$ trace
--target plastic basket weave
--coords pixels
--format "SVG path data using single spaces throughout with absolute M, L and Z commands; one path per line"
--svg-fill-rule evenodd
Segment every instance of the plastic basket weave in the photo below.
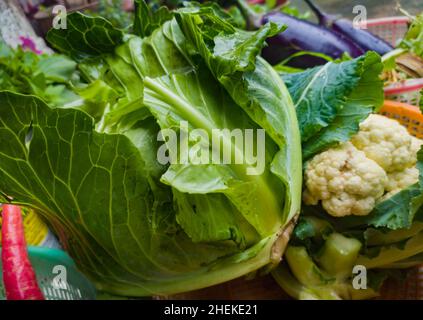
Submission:
M 409 18 L 404 16 L 400 17 L 391 17 L 375 19 L 370 19 L 365 22 L 369 31 L 383 39 L 395 47 L 398 43 L 403 37 L 408 30 Z

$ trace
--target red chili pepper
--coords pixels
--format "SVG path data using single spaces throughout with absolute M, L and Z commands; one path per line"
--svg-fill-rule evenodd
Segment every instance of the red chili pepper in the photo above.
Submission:
M 3 204 L 3 208 L 2 213 L 3 217 L 2 222 L 2 253 L 3 281 L 7 300 L 44 300 L 44 297 L 38 285 L 35 273 L 29 260 L 25 238 L 22 217 L 22 213 L 20 207 L 15 205 Z

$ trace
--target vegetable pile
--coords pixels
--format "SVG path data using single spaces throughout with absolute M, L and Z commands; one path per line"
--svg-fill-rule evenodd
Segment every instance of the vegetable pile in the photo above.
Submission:
M 209 286 L 279 263 L 288 237 L 283 233 L 300 210 L 301 192 L 301 153 L 300 136 L 294 106 L 288 91 L 278 74 L 258 55 L 267 37 L 280 32 L 282 27 L 272 23 L 253 33 L 237 29 L 227 21 L 227 15 L 216 5 L 192 6 L 171 13 L 164 8 L 154 12 L 143 2 L 138 2 L 133 35 L 124 34 L 104 19 L 75 13 L 68 16 L 68 30 L 50 30 L 48 40 L 57 49 L 79 61 L 78 68 L 90 83 L 86 89 L 87 101 L 82 108 L 53 108 L 38 98 L 9 92 L 0 93 L 0 184 L 3 200 L 34 208 L 47 220 L 81 270 L 92 279 L 100 290 L 128 296 L 175 293 Z M 157 137 L 160 129 L 179 129 L 181 121 L 185 121 L 190 129 L 202 129 L 209 133 L 215 128 L 266 129 L 264 173 L 256 175 L 247 175 L 252 166 L 243 160 L 240 164 L 217 165 L 212 163 L 197 165 L 186 162 L 162 166 L 157 160 L 159 144 Z M 223 151 L 232 150 L 237 157 L 245 158 L 246 153 L 225 135 L 222 139 Z M 198 142 L 187 136 L 189 147 Z M 210 155 L 220 156 L 217 150 L 210 149 Z
M 360 124 L 360 130 L 349 141 L 320 153 L 306 163 L 303 213 L 295 230 L 293 238 L 285 254 L 286 262 L 272 274 L 282 287 L 293 296 L 300 299 L 361 299 L 377 296 L 382 283 L 389 276 L 401 276 L 399 270 L 421 264 L 423 251 L 422 178 L 422 153 L 418 151 L 423 141 L 413 137 L 397 121 L 378 115 L 372 115 Z M 366 269 L 366 287 L 354 288 L 354 269 L 357 265 Z M 317 206 L 320 201 L 323 206 Z
M 386 277 L 401 277 L 404 269 L 423 263 L 423 162 L 422 141 L 412 136 L 396 121 L 377 114 L 384 102 L 382 73 L 387 70 L 387 61 L 379 56 L 392 49 L 371 34 L 355 30 L 348 21 L 323 14 L 312 2 L 307 1 L 320 18 L 320 25 L 312 24 L 292 8 L 265 14 L 252 22 L 243 20 L 240 11 L 257 18 L 257 12 L 240 0 L 239 7 L 230 6 L 236 1 L 221 1 L 225 9 L 213 2 L 149 1 L 136 0 L 133 25 L 123 30 L 102 17 L 73 13 L 67 16 L 67 29 L 52 29 L 47 36 L 48 43 L 60 53 L 49 56 L 0 47 L 0 89 L 0 116 L 0 202 L 31 208 L 43 217 L 82 272 L 94 282 L 98 290 L 121 296 L 167 295 L 206 287 L 240 277 L 271 273 L 284 291 L 297 299 L 361 299 L 375 297 Z M 367 268 L 366 288 L 355 288 L 354 276 L 358 265 Z M 230 132 L 254 132 L 253 139 L 240 144 Z M 403 43 L 418 51 L 418 35 L 409 34 Z M 302 39 L 304 33 L 312 37 L 325 36 L 318 44 Z M 218 138 L 218 147 L 207 142 L 208 137 Z M 257 162 L 260 154 L 265 161 L 261 169 Z M 215 137 L 215 129 L 229 132 Z M 61 68 L 50 68 L 57 60 Z M 158 6 L 164 2 L 173 8 Z
M 373 113 L 378 111 L 383 101 L 382 82 L 379 77 L 384 66 L 376 54 L 370 52 L 363 56 L 351 61 L 334 62 L 298 73 L 281 73 L 288 87 L 296 107 L 302 138 L 302 147 L 304 163 L 304 186 L 302 212 L 285 255 L 285 261 L 272 273 L 275 279 L 288 294 L 299 299 L 364 299 L 377 296 L 386 277 L 404 277 L 402 270 L 422 263 L 422 191 L 422 155 L 419 151 L 422 141 L 413 137 L 396 121 Z M 365 287 L 354 288 L 355 266 L 365 266 L 367 281 Z

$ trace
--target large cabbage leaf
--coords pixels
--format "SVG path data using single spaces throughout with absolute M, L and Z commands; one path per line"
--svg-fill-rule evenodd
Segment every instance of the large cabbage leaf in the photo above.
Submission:
M 79 59 L 79 68 L 90 83 L 83 94 L 101 102 L 75 109 L 52 109 L 37 98 L 5 92 L 0 94 L 0 190 L 4 199 L 36 209 L 52 227 L 81 270 L 93 280 L 99 289 L 122 295 L 138 296 L 154 294 L 167 294 L 201 288 L 239 277 L 280 261 L 287 238 L 285 231 L 300 207 L 301 173 L 300 137 L 294 107 L 286 88 L 277 74 L 257 56 L 266 37 L 276 30 L 276 26 L 266 26 L 256 32 L 244 32 L 231 28 L 206 40 L 217 44 L 226 41 L 226 51 L 215 54 L 229 59 L 219 59 L 226 76 L 237 80 L 233 87 L 224 82 L 203 52 L 204 43 L 189 40 L 196 30 L 181 29 L 185 18 L 206 19 L 220 25 L 226 23 L 214 12 L 182 12 L 179 22 L 175 19 L 168 20 L 154 30 L 148 29 L 149 37 L 123 36 L 103 19 L 74 14 L 68 15 L 68 30 L 52 30 L 47 38 L 58 49 Z M 264 129 L 266 141 L 264 146 L 256 143 L 251 148 L 257 150 L 265 149 L 265 168 L 256 175 L 248 175 L 251 164 L 214 164 L 196 165 L 189 163 L 162 165 L 157 160 L 159 129 L 179 129 L 182 120 L 191 129 Z M 247 152 L 236 147 L 230 138 L 222 137 L 222 150 L 232 149 L 233 155 L 245 159 Z M 246 69 L 233 65 L 238 58 L 249 63 Z M 210 158 L 217 152 L 210 148 Z M 228 41 L 239 37 L 240 42 Z M 98 40 L 89 42 L 97 34 Z
M 298 209 L 294 204 L 300 202 L 301 186 L 296 182 L 301 170 L 301 151 L 295 141 L 299 139 L 298 132 L 289 129 L 297 121 L 294 109 L 283 106 L 277 107 L 283 101 L 292 105 L 291 98 L 286 90 L 279 90 L 284 84 L 275 80 L 278 76 L 274 70 L 260 58 L 256 59 L 256 55 L 264 45 L 265 39 L 282 31 L 284 27 L 271 23 L 266 25 L 256 32 L 256 37 L 248 37 L 248 32 L 243 31 L 234 36 L 234 27 L 222 19 L 210 19 L 207 13 L 213 10 L 208 7 L 196 7 L 192 6 L 178 12 L 177 18 L 191 43 L 206 62 L 215 77 L 224 87 L 238 104 L 255 122 L 261 126 L 278 146 L 279 150 L 270 166 L 272 173 L 280 178 L 288 191 L 286 195 L 285 211 L 287 220 L 298 214 Z

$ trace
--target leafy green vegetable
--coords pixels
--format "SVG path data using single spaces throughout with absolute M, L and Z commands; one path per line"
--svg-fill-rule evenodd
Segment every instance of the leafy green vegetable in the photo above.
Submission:
M 89 17 L 78 12 L 75 12 L 69 15 L 70 19 L 66 21 L 69 25 L 68 29 L 51 29 L 48 33 L 47 38 L 49 42 L 53 44 L 56 49 L 67 54 L 76 59 L 82 59 L 91 56 L 95 56 L 114 52 L 116 46 L 122 43 L 123 39 L 123 32 L 115 27 L 107 20 L 101 17 Z
M 136 11 L 134 24 L 133 28 L 135 34 L 142 37 L 149 36 L 157 27 L 161 26 L 164 22 L 169 20 L 173 18 L 173 14 L 164 6 L 160 7 L 156 12 L 153 12 L 145 1 L 135 0 L 135 11 Z
M 255 32 L 238 30 L 225 20 L 216 6 L 192 6 L 175 12 L 177 19 L 159 20 L 153 11 L 137 12 L 150 18 L 151 23 L 140 27 L 142 37 L 124 34 L 105 20 L 76 13 L 68 15 L 68 30 L 51 30 L 47 38 L 55 48 L 78 59 L 78 67 L 89 84 L 79 92 L 87 101 L 77 109 L 51 109 L 38 98 L 5 92 L 0 94 L 0 193 L 4 199 L 36 209 L 49 223 L 82 271 L 92 279 L 100 290 L 120 295 L 133 296 L 168 294 L 201 288 L 239 277 L 264 267 L 278 264 L 286 244 L 280 237 L 294 215 L 299 214 L 301 189 L 301 159 L 300 138 L 294 106 L 287 90 L 277 73 L 258 56 L 266 38 L 282 28 L 270 24 Z M 265 142 L 258 141 L 249 146 L 258 153 L 264 151 L 264 165 L 262 173 L 249 162 L 196 164 L 185 161 L 168 164 L 159 163 L 158 156 L 161 146 L 158 137 L 167 129 L 173 129 L 191 148 L 198 142 L 185 133 L 200 128 L 209 135 L 215 129 L 265 129 Z M 222 150 L 208 147 L 210 159 L 229 151 L 233 157 L 245 160 L 248 154 L 228 136 L 221 138 Z
M 419 233 L 408 239 L 407 239 L 405 243 L 400 246 L 393 244 L 388 245 L 378 248 L 378 252 L 377 256 L 373 256 L 367 257 L 366 255 L 362 255 L 357 261 L 357 264 L 364 265 L 365 267 L 370 269 L 384 267 L 389 267 L 393 264 L 417 255 L 421 254 L 423 251 L 423 232 L 419 232 Z M 423 260 L 419 260 L 414 262 L 413 266 L 421 264 Z
M 423 13 L 416 17 L 412 17 L 412 23 L 408 31 L 399 46 L 408 49 L 415 54 L 423 58 Z
M 80 99 L 80 97 L 72 91 L 73 86 L 79 84 L 79 78 L 76 69 L 76 63 L 67 57 L 63 55 L 54 54 L 50 55 L 43 54 L 39 55 L 31 51 L 26 51 L 19 47 L 15 49 L 9 48 L 4 42 L 0 42 L 0 90 L 10 90 L 27 94 L 34 94 L 40 97 L 52 106 L 61 106 L 72 103 Z
M 279 147 L 280 151 L 275 155 L 274 160 L 271 164 L 271 171 L 283 181 L 287 191 L 287 207 L 291 207 L 287 213 L 288 220 L 299 213 L 297 205 L 291 205 L 300 202 L 301 187 L 297 182 L 296 178 L 300 174 L 301 151 L 295 143 L 299 138 L 298 133 L 289 129 L 297 122 L 293 109 L 282 107 L 281 104 L 293 104 L 282 82 L 272 82 L 268 80 L 269 75 L 273 80 L 278 77 L 275 71 L 260 58 L 255 62 L 254 57 L 263 45 L 266 38 L 280 32 L 281 27 L 274 24 L 267 24 L 257 31 L 248 39 L 249 32 L 239 32 L 236 38 L 232 36 L 234 28 L 222 20 L 204 20 L 205 24 L 197 24 L 192 15 L 193 11 L 201 14 L 209 12 L 209 8 L 183 10 L 178 16 L 181 22 L 182 28 L 194 44 L 199 47 L 199 52 L 206 61 L 213 74 L 229 93 L 234 100 L 257 124 L 266 129 L 266 132 Z M 214 46 L 206 41 L 214 36 Z M 213 47 L 213 52 L 208 49 Z M 286 133 L 282 137 L 281 132 Z M 282 86 L 283 90 L 279 90 Z
M 319 266 L 308 253 L 305 247 L 289 246 L 286 251 L 286 262 L 272 272 L 273 277 L 284 290 L 293 297 L 300 299 L 311 300 L 320 299 L 329 300 L 350 299 L 356 293 L 352 285 L 345 275 L 351 273 L 352 268 L 357 256 L 357 247 L 355 239 L 349 239 L 334 233 L 338 237 L 343 237 L 343 242 L 332 240 L 335 238 L 329 238 L 324 244 L 328 246 L 335 246 L 338 250 L 332 250 L 330 259 L 334 261 L 341 270 L 334 276 L 330 274 L 334 268 L 333 264 Z M 367 298 L 377 296 L 373 289 L 369 288 L 360 292 L 362 298 Z M 325 269 L 329 266 L 331 266 L 330 270 Z
M 372 51 L 356 59 L 339 63 L 330 62 L 323 66 L 310 69 L 300 73 L 284 74 L 283 78 L 294 101 L 299 121 L 303 148 L 303 156 L 306 160 L 339 142 L 345 142 L 358 131 L 359 125 L 369 114 L 377 110 L 383 102 L 383 82 L 378 78 L 383 67 L 377 54 Z
M 379 229 L 368 228 L 364 233 L 366 244 L 369 246 L 375 246 L 386 245 L 396 243 L 412 237 L 422 231 L 423 231 L 423 223 L 418 221 L 414 221 L 411 227 L 392 231 L 388 229 L 377 228 Z

